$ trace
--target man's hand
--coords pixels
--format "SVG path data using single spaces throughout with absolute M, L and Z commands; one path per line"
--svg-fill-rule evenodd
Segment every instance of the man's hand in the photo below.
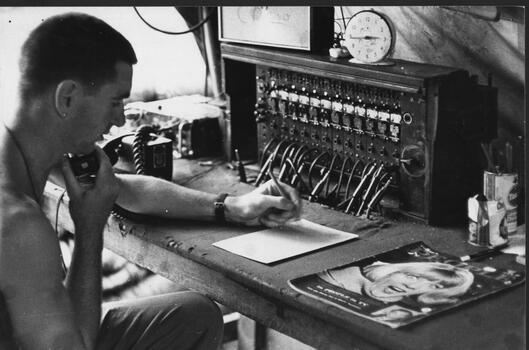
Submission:
M 107 220 L 111 210 L 119 192 L 119 184 L 114 174 L 109 160 L 105 153 L 100 148 L 96 146 L 96 155 L 99 163 L 99 167 L 94 185 L 90 187 L 83 186 L 77 180 L 67 159 L 63 159 L 62 170 L 68 195 L 70 199 L 69 208 L 71 217 L 77 229 L 84 231 L 101 233 Z
M 253 225 L 262 224 L 271 227 L 276 227 L 284 224 L 288 221 L 293 221 L 300 218 L 301 210 L 301 200 L 297 191 L 287 184 L 279 183 L 289 198 L 282 197 L 279 190 L 274 183 L 270 180 L 253 191 L 247 194 L 240 196 L 228 196 L 225 201 L 225 214 L 228 221 L 243 223 L 247 225 Z

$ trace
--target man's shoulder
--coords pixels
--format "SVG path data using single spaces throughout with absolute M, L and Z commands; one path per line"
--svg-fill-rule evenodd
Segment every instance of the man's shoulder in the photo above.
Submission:
M 14 223 L 17 226 L 22 226 L 26 223 L 38 221 L 46 220 L 46 216 L 36 201 L 32 198 L 24 194 L 8 188 L 2 188 L 2 195 L 0 201 L 0 214 L 2 229 L 6 226 L 13 227 Z

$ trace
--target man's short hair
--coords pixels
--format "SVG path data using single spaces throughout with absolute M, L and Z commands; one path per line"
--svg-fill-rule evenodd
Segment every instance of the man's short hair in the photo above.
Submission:
M 19 64 L 21 75 L 21 95 L 26 98 L 40 95 L 48 88 L 66 79 L 72 79 L 77 80 L 93 91 L 116 76 L 115 64 L 120 61 L 130 64 L 135 64 L 137 60 L 133 47 L 125 37 L 105 22 L 95 17 L 80 13 L 67 13 L 48 18 L 33 30 L 23 45 Z

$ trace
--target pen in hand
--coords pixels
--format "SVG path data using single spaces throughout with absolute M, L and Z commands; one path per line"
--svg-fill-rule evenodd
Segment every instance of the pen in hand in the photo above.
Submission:
M 286 199 L 291 200 L 290 196 L 287 194 L 283 188 L 279 183 L 272 170 L 270 166 L 269 165 L 267 172 L 268 170 L 268 174 L 274 183 L 280 193 L 280 195 Z

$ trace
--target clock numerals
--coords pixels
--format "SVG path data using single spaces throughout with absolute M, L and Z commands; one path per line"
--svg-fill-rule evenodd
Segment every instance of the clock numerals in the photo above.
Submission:
M 367 10 L 359 12 L 352 17 L 347 26 L 345 36 L 347 39 L 345 44 L 349 49 L 355 59 L 368 63 L 373 63 L 385 58 L 389 54 L 393 41 L 391 29 L 388 22 L 383 16 L 372 10 Z

